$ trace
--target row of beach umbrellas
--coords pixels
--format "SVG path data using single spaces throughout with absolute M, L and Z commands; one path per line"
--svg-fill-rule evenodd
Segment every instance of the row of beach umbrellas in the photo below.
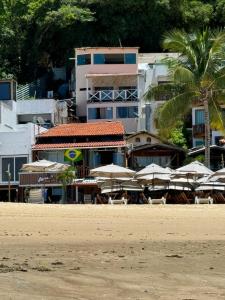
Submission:
M 90 175 L 97 178 L 98 184 L 103 194 L 120 190 L 140 191 L 147 186 L 150 191 L 161 190 L 166 189 L 190 191 L 194 189 L 199 191 L 210 190 L 216 190 L 225 191 L 225 168 L 220 170 L 215 173 L 203 165 L 202 163 L 196 161 L 175 170 L 168 168 L 164 168 L 155 164 L 150 164 L 138 172 L 119 166 L 112 164 L 96 168 L 90 171 Z

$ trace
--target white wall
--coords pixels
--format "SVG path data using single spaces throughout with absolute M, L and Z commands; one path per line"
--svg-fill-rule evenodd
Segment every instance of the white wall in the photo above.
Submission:
M 157 63 L 153 64 L 144 63 L 140 63 L 138 67 L 139 69 L 139 81 L 139 85 L 138 87 L 140 95 L 139 118 L 138 130 L 148 130 L 148 128 L 146 127 L 150 127 L 150 132 L 156 134 L 157 134 L 157 130 L 155 126 L 155 112 L 159 106 L 160 106 L 165 102 L 163 101 L 154 101 L 154 99 L 152 99 L 152 101 L 147 102 L 148 105 L 150 105 L 151 111 L 150 117 L 146 116 L 145 107 L 146 107 L 146 101 L 144 97 L 145 94 L 148 90 L 151 85 L 157 85 L 159 80 L 167 79 L 168 71 L 168 69 L 166 65 Z M 147 126 L 146 121 L 146 118 L 151 118 L 147 122 L 150 126 Z
M 0 122 L 1 126 L 6 126 L 4 125 L 11 127 L 15 126 L 17 123 L 16 108 L 17 102 L 16 102 L 12 100 L 8 100 L 10 101 L 0 101 Z
M 126 101 L 122 102 L 114 102 L 92 103 L 88 103 L 87 106 L 87 118 L 88 116 L 88 108 L 103 108 L 112 107 L 113 109 L 113 118 L 111 119 L 87 119 L 87 122 L 92 122 L 111 121 L 116 121 L 114 120 L 120 121 L 123 123 L 124 127 L 126 133 L 132 133 L 137 132 L 138 120 L 138 116 L 133 118 L 117 118 L 116 113 L 116 108 L 119 107 L 125 107 L 138 106 L 138 102 L 132 101 L 134 102 L 129 102 Z
M 18 101 L 17 103 L 17 107 L 16 109 L 17 115 L 36 115 L 47 114 L 51 114 L 51 121 L 54 122 L 54 115 L 56 108 L 56 101 L 53 99 L 38 99 L 34 100 L 26 100 Z

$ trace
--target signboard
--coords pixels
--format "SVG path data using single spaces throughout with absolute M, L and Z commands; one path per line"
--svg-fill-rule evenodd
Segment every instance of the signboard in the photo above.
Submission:
M 82 160 L 83 160 L 83 158 L 82 151 L 78 149 L 67 149 L 64 153 L 64 160 L 67 161 L 78 162 Z

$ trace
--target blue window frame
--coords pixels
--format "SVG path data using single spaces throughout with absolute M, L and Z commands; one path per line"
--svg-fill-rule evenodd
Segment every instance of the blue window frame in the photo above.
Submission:
M 93 119 L 91 120 L 98 119 L 112 119 L 113 117 L 113 108 L 111 107 L 102 107 L 100 108 L 88 108 L 88 118 L 89 120 Z
M 91 54 L 85 54 L 81 55 L 77 55 L 77 65 L 86 65 L 91 64 Z
M 136 54 L 134 53 L 126 53 L 124 59 L 125 57 L 125 64 L 136 64 Z
M 195 125 L 205 124 L 203 123 L 205 123 L 204 118 L 204 110 L 195 110 Z
M 129 107 L 117 107 L 116 112 L 117 119 L 118 118 L 136 118 L 138 114 L 138 107 L 136 106 L 131 106 Z
M 1 82 L 0 85 L 0 100 L 10 100 L 11 98 L 10 83 L 11 82 Z
M 105 62 L 105 55 L 103 54 L 94 54 L 94 64 L 104 64 Z

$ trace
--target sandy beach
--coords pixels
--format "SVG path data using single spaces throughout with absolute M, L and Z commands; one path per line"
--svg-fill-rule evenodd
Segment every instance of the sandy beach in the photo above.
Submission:
M 10 204 L 0 203 L 0 299 L 33 299 L 70 299 L 89 300 L 108 299 L 132 299 L 136 300 L 149 299 L 173 299 L 190 300 L 225 299 L 225 205 L 180 206 L 176 205 L 155 206 L 145 205 L 116 206 L 72 205 L 52 205 Z

